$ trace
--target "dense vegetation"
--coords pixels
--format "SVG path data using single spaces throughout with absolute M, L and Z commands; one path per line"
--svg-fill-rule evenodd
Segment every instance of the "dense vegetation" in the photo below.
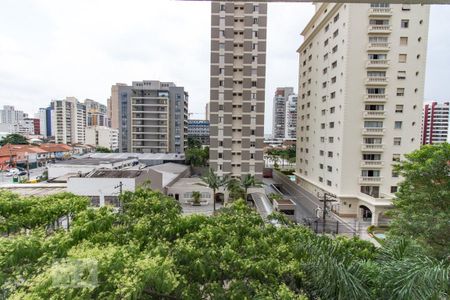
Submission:
M 209 147 L 202 147 L 201 142 L 197 139 L 191 138 L 191 136 L 188 140 L 187 144 L 187 148 L 185 151 L 186 159 L 189 164 L 194 167 L 204 167 L 208 165 L 209 155 Z
M 270 148 L 266 150 L 266 155 L 269 161 L 272 161 L 276 170 L 277 168 L 278 170 L 280 161 L 281 161 L 283 167 L 285 162 L 286 161 L 289 165 L 294 164 L 295 164 L 296 158 L 296 147 L 294 146 L 290 146 L 286 148 Z
M 112 153 L 113 151 L 109 148 L 101 146 L 97 146 L 99 147 L 96 147 L 95 152 L 102 153 Z
M 123 209 L 118 213 L 109 208 L 92 209 L 86 207 L 86 199 L 67 194 L 41 198 L 22 198 L 4 191 L 0 196 L 0 219 L 2 231 L 8 228 L 16 233 L 0 238 L 0 286 L 5 296 L 12 299 L 306 299 L 442 299 L 449 293 L 449 264 L 426 256 L 419 246 L 403 240 L 386 244 L 385 248 L 377 250 L 372 244 L 356 239 L 339 238 L 333 239 L 315 234 L 301 226 L 276 226 L 266 223 L 242 201 L 236 201 L 228 207 L 222 209 L 213 217 L 195 215 L 183 216 L 179 205 L 174 199 L 141 187 L 135 193 L 125 192 L 122 198 Z M 72 220 L 69 231 L 48 226 L 55 223 L 55 215 L 64 216 L 69 212 Z M 37 220 L 30 225 L 24 219 L 34 214 Z M 55 206 L 51 205 L 50 199 L 55 199 Z M 16 218 L 23 221 L 13 222 Z
M 394 201 L 395 209 L 389 212 L 393 218 L 391 225 L 390 233 L 395 236 L 411 238 L 416 240 L 431 253 L 438 258 L 446 258 L 450 259 L 450 144 L 446 143 L 439 145 L 427 145 L 416 151 L 406 156 L 406 160 L 403 161 L 396 166 L 396 171 L 404 178 L 403 182 L 399 184 L 399 190 Z
M 3 137 L 0 141 L 0 146 L 3 146 L 7 144 L 19 145 L 20 144 L 29 144 L 27 138 L 20 134 L 14 133 L 13 134 L 9 134 Z

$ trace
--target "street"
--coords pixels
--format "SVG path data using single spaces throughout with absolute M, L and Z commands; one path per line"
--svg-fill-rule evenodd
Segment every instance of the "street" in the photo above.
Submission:
M 36 179 L 38 177 L 42 175 L 45 170 L 45 167 L 39 167 L 41 168 L 30 169 L 30 180 Z M 7 177 L 6 174 L 8 172 L 0 172 L 0 185 L 3 184 L 9 184 L 13 183 L 13 177 Z M 26 179 L 26 176 L 22 176 L 25 177 Z

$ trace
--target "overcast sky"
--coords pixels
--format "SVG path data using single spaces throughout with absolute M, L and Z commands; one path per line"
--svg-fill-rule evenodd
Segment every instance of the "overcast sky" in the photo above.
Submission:
M 111 85 L 117 82 L 130 83 L 134 80 L 152 80 L 171 81 L 186 88 L 190 95 L 189 112 L 203 114 L 205 105 L 209 97 L 210 4 L 206 3 L 165 0 L 129 0 L 125 1 L 107 0 L 0 0 L 0 105 L 14 105 L 33 116 L 39 107 L 46 107 L 51 100 L 74 96 L 81 100 L 89 98 L 106 104 Z M 271 100 L 276 86 L 293 86 L 297 92 L 298 60 L 296 50 L 301 43 L 300 32 L 313 14 L 315 8 L 310 4 L 283 4 L 269 4 L 266 94 L 266 133 L 271 132 Z M 447 86 L 450 80 L 450 6 L 432 6 L 431 12 L 425 94 L 425 99 L 450 100 Z M 194 114 L 193 118 L 202 118 L 205 116 Z

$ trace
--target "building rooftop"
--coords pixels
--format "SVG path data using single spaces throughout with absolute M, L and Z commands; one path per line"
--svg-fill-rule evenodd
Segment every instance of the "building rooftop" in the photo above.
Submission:
M 188 186 L 196 185 L 200 187 L 203 182 L 200 177 L 192 177 L 190 178 L 181 178 L 171 185 L 171 187 L 177 188 L 182 188 Z
M 115 159 L 124 158 L 130 158 L 130 157 L 139 159 L 140 160 L 185 160 L 185 156 L 184 154 L 174 153 L 91 153 L 83 156 L 83 158 L 89 157 L 94 158 L 117 158 Z
M 1 186 L 0 185 L 0 189 L 8 190 L 14 193 L 16 193 L 22 196 L 42 196 L 55 194 L 65 192 L 67 192 L 67 188 L 65 184 L 59 184 L 41 183 L 39 184 L 9 184 Z
M 54 165 L 88 165 L 95 166 L 103 164 L 111 164 L 121 162 L 128 160 L 135 159 L 133 158 L 78 158 L 76 159 L 72 159 L 59 162 L 58 162 Z
M 96 170 L 85 176 L 88 178 L 134 178 L 138 177 L 144 172 L 146 171 L 142 170 L 119 170 L 99 169 L 101 170 Z

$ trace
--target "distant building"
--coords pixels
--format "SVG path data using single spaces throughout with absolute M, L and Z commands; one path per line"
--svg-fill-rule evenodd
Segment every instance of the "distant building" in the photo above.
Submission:
M 449 127 L 450 112 L 449 107 L 449 102 L 440 103 L 433 101 L 434 102 L 425 103 L 423 107 L 422 124 L 422 135 L 421 140 L 423 145 L 426 144 L 437 144 L 446 142 L 450 142 Z
M 274 139 L 296 138 L 296 108 L 297 98 L 292 87 L 281 87 L 277 88 L 273 99 L 273 120 L 272 135 Z M 289 127 L 286 125 L 289 120 Z
M 209 133 L 210 135 L 209 126 L 209 121 L 205 120 L 188 120 L 188 137 L 191 138 L 195 139 L 200 141 L 202 145 L 209 145 Z
M 51 124 L 53 135 L 55 138 L 55 143 L 74 144 L 85 144 L 86 112 L 86 106 L 73 97 L 68 97 L 63 100 L 52 100 L 51 105 L 53 112 Z
M 86 108 L 86 125 L 89 126 L 100 126 L 109 127 L 110 123 L 107 108 L 107 106 L 96 101 L 89 99 L 85 99 L 84 104 Z
M 208 101 L 205 106 L 205 121 L 206 119 L 209 123 L 210 119 L 210 105 Z
M 40 131 L 40 128 L 39 119 L 31 118 L 24 118 L 23 120 L 19 121 L 18 133 L 26 136 L 31 135 L 39 135 Z
M 92 145 L 96 147 L 103 147 L 113 150 L 111 151 L 116 151 L 119 147 L 118 131 L 119 130 L 103 126 L 90 126 L 86 128 L 86 133 L 85 144 Z
M 110 100 L 111 114 L 111 121 L 112 127 L 119 130 L 119 151 L 124 152 L 155 153 L 165 153 L 167 152 L 178 153 L 184 152 L 187 140 L 188 102 L 188 94 L 183 87 L 179 87 L 171 82 L 149 81 L 141 81 L 139 82 L 133 82 L 131 87 L 120 83 L 112 86 L 112 92 Z
M 39 120 L 39 134 L 45 137 L 47 137 L 47 108 L 39 108 L 38 113 L 35 114 L 35 118 Z M 51 119 L 50 122 L 51 124 Z
M 17 124 L 25 118 L 28 116 L 24 112 L 19 110 L 15 110 L 15 106 L 6 105 L 2 107 L 4 108 L 0 110 L 0 123 L 9 124 Z

